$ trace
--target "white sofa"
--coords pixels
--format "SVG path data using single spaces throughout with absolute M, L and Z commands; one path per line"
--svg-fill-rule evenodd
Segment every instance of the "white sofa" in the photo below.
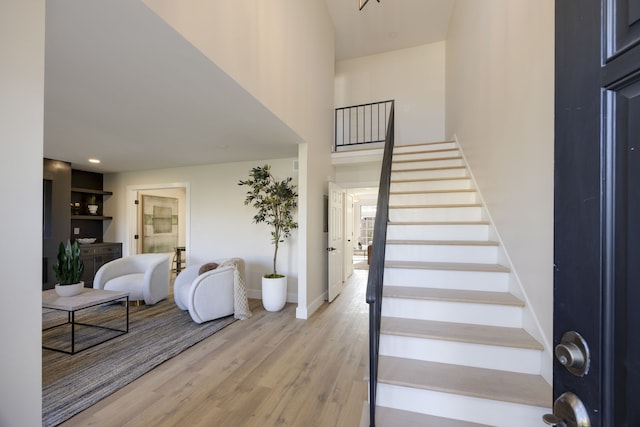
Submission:
M 229 265 L 220 267 L 200 273 L 200 268 L 204 265 L 194 265 L 186 268 L 179 273 L 174 282 L 174 297 L 176 305 L 182 310 L 187 310 L 195 323 L 201 323 L 234 314 L 234 265 Z M 223 264 L 223 260 L 218 260 L 215 264 Z
M 96 274 L 93 283 L 94 289 L 101 289 L 119 291 L 129 291 L 129 301 L 143 301 L 148 305 L 152 305 L 167 297 L 169 293 L 170 254 L 161 254 L 151 253 L 149 254 L 140 254 L 128 256 L 111 261 L 103 265 Z

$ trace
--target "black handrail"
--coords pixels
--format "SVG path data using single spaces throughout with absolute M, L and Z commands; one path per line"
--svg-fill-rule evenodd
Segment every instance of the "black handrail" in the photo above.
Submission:
M 394 145 L 394 104 L 392 100 L 391 104 L 384 149 L 378 196 L 372 248 L 366 294 L 366 301 L 369 305 L 369 383 L 370 427 L 375 427 L 375 414 L 378 371 L 378 363 L 381 317 L 381 313 L 384 267 L 388 214 L 390 182 L 393 149 Z
M 384 142 L 388 129 L 388 117 L 393 100 L 384 101 L 337 108 L 335 110 L 335 134 L 334 151 L 338 151 L 339 148 L 364 144 L 377 143 Z

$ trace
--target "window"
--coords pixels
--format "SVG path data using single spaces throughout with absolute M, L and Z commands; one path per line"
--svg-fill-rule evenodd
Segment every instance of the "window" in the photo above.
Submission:
M 373 243 L 373 238 L 374 226 L 376 211 L 376 205 L 362 205 L 360 208 L 360 234 L 358 240 L 359 245 L 358 246 L 362 245 L 363 249 Z

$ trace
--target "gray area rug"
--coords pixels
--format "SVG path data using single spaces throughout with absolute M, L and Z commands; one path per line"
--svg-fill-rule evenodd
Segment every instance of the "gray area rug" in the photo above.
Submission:
M 72 355 L 43 349 L 43 426 L 56 426 L 138 378 L 155 367 L 235 321 L 233 315 L 199 325 L 193 322 L 188 312 L 179 311 L 171 296 L 153 306 L 130 306 L 129 332 L 106 342 Z M 125 308 L 118 303 L 85 310 L 76 315 L 76 321 L 125 329 Z M 43 346 L 69 349 L 70 328 L 62 327 L 43 332 Z M 76 350 L 84 347 L 115 332 L 96 328 L 76 327 Z M 43 309 L 43 328 L 66 321 L 66 314 Z

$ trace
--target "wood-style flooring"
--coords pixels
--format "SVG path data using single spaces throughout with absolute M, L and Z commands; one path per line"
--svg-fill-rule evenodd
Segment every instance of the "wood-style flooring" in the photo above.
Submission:
M 61 426 L 174 426 L 241 427 L 245 426 L 348 427 L 359 426 L 364 401 L 367 397 L 367 384 L 364 379 L 368 368 L 368 307 L 365 301 L 367 271 L 355 270 L 340 296 L 330 304 L 326 303 L 308 320 L 295 319 L 295 304 L 289 304 L 279 313 L 265 312 L 259 301 L 251 300 L 253 317 L 245 321 L 238 321 L 159 366 L 139 379 L 67 421 Z

